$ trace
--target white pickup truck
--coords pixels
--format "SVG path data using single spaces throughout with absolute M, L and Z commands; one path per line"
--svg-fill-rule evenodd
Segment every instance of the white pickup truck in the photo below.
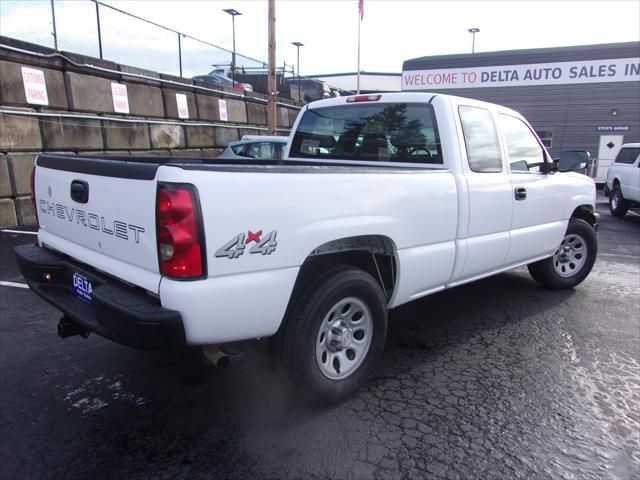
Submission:
M 412 300 L 526 264 L 536 281 L 549 288 L 571 288 L 582 282 L 591 270 L 597 254 L 594 180 L 576 173 L 559 173 L 529 124 L 517 112 L 495 105 L 450 96 L 421 93 L 387 93 L 336 98 L 310 103 L 302 109 L 291 133 L 284 160 L 121 159 L 39 155 L 34 170 L 34 197 L 39 225 L 37 245 L 16 247 L 16 257 L 30 288 L 64 313 L 58 329 L 62 337 L 93 332 L 120 343 L 144 349 L 178 349 L 266 337 L 282 371 L 298 393 L 315 402 L 330 403 L 342 400 L 363 382 L 382 353 L 387 329 L 387 311 Z
M 605 187 L 605 193 L 609 196 L 610 202 L 610 211 L 612 215 L 619 218 L 624 217 L 629 208 L 640 207 L 640 143 L 627 143 L 622 146 L 610 168 L 609 166 Z

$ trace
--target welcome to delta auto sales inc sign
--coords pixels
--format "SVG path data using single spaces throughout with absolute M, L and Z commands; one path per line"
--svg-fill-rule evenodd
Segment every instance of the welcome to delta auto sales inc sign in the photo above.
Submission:
M 625 58 L 621 59 L 517 65 L 421 70 L 411 70 L 402 72 L 402 90 L 430 90 L 460 88 L 470 88 L 570 84 L 610 82 L 640 81 L 640 58 Z

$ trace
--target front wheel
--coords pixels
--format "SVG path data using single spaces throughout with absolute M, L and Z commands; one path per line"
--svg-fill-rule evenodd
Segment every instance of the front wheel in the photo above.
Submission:
M 615 185 L 611 193 L 610 198 L 610 211 L 613 216 L 620 218 L 624 217 L 627 212 L 628 208 L 627 202 L 622 195 L 619 185 Z
M 294 388 L 295 393 L 313 403 L 322 404 L 333 404 L 342 401 L 363 384 L 383 351 L 387 327 L 387 316 L 385 295 L 376 281 L 365 271 L 347 266 L 333 266 L 315 277 L 294 300 L 282 327 L 273 343 L 274 353 L 278 358 L 282 372 Z
M 557 289 L 566 289 L 575 287 L 583 281 L 589 274 L 595 262 L 597 254 L 597 239 L 595 231 L 591 225 L 583 220 L 574 218 L 569 221 L 568 228 L 560 245 L 552 257 L 528 265 L 529 272 L 533 278 L 545 287 Z

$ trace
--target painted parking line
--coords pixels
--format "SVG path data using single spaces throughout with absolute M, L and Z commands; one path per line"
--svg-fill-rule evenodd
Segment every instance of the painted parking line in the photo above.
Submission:
M 627 213 L 632 215 L 640 217 L 640 214 L 637 213 L 632 211 L 627 211 Z
M 5 286 L 19 288 L 29 288 L 27 284 L 19 283 L 14 282 L 0 281 L 0 286 Z
M 610 253 L 598 253 L 598 258 L 603 257 L 624 258 L 635 260 L 636 260 L 640 257 L 637 255 L 630 254 Z
M 5 233 L 25 234 L 30 235 L 37 235 L 37 232 L 28 231 L 24 231 L 7 229 L 1 229 L 0 232 Z

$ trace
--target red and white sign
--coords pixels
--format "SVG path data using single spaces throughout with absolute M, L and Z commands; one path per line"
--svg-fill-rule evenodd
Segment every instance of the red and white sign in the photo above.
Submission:
M 622 59 L 609 59 L 586 61 L 548 63 L 534 64 L 477 67 L 403 71 L 402 76 L 402 90 L 428 90 L 468 88 L 570 84 L 640 81 L 640 58 L 626 58 Z
M 112 97 L 114 109 L 115 113 L 130 113 L 129 108 L 128 96 L 127 89 L 126 85 L 117 83 L 111 83 Z
M 219 109 L 219 116 L 221 121 L 228 121 L 228 117 L 226 100 L 222 99 L 218 99 Z
M 188 105 L 187 98 L 185 94 L 177 93 L 176 96 L 177 107 L 178 113 L 178 117 L 182 119 L 188 119 L 189 117 Z
M 41 105 L 49 105 L 49 104 L 44 73 L 42 70 L 26 67 L 21 68 L 26 99 L 27 103 Z

